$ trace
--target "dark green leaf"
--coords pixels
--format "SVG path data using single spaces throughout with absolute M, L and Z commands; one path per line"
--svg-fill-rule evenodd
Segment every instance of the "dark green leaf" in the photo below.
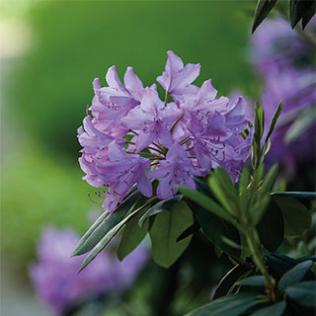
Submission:
M 223 235 L 238 244 L 240 243 L 239 234 L 235 227 L 213 214 L 196 204 L 189 201 L 189 206 L 194 212 L 197 220 L 201 227 L 203 232 L 208 239 L 215 247 L 228 254 L 234 256 L 239 256 L 240 251 L 233 248 L 223 241 Z
M 276 197 L 286 197 L 303 200 L 311 200 L 316 199 L 316 192 L 298 192 L 292 191 L 294 192 L 287 191 L 289 192 L 273 192 L 272 191 L 271 196 Z
M 146 223 L 140 227 L 138 222 L 140 218 L 144 213 L 147 209 L 142 210 L 138 213 L 126 224 L 122 234 L 119 246 L 117 250 L 117 255 L 120 261 L 121 260 L 122 260 L 138 246 L 142 241 L 146 235 L 147 233 L 148 227 L 148 223 L 146 226 Z
M 262 308 L 255 312 L 256 313 L 251 314 L 251 316 L 282 316 L 284 311 L 286 307 L 286 303 L 285 301 L 281 301 L 281 302 L 276 303 L 267 307 Z
M 270 254 L 265 257 L 269 270 L 273 276 L 277 279 L 278 279 L 283 276 L 284 272 L 285 273 L 295 266 L 298 262 L 298 261 L 289 257 L 283 255 L 275 254 Z
M 232 223 L 234 222 L 232 218 L 223 207 L 222 207 L 217 203 L 210 198 L 205 195 L 204 194 L 194 190 L 189 189 L 185 187 L 180 186 L 179 189 L 182 194 L 196 203 L 212 213 L 217 216 L 227 221 Z
M 194 234 L 195 233 L 200 230 L 201 227 L 199 223 L 198 222 L 194 222 L 191 226 L 186 229 L 177 239 L 177 242 L 182 240 L 189 236 Z
M 182 200 L 182 195 L 178 195 L 173 198 L 169 200 L 162 200 L 155 204 L 147 210 L 139 220 L 139 225 L 143 225 L 144 222 L 150 217 L 160 213 L 161 212 L 168 210 L 170 210 L 177 202 Z
M 239 294 L 223 297 L 216 300 L 193 311 L 187 314 L 186 316 L 224 316 L 222 315 L 229 316 L 235 316 L 244 314 L 247 310 L 254 306 L 258 303 L 256 296 L 250 294 L 240 293 Z
M 279 197 L 280 198 L 275 198 L 275 200 L 282 212 L 284 220 L 285 235 L 291 237 L 299 236 L 305 232 L 305 231 L 311 227 L 312 220 L 311 213 L 301 202 L 293 198 Z
M 257 275 L 255 276 L 251 276 L 243 279 L 239 281 L 238 280 L 238 284 L 242 286 L 253 287 L 257 287 L 264 288 L 264 277 L 261 275 Z
M 282 242 L 284 238 L 284 226 L 282 213 L 277 204 L 272 200 L 268 206 L 267 209 L 258 225 L 257 224 L 257 229 L 261 242 L 266 249 L 273 252 L 278 249 Z
M 315 10 L 314 5 L 315 7 L 315 2 L 312 0 L 290 0 L 290 18 L 292 27 L 294 28 L 297 23 L 306 16 L 309 16 L 311 11 Z
M 280 280 L 278 284 L 278 287 L 280 291 L 285 291 L 286 288 L 290 286 L 303 280 L 306 274 L 307 274 L 311 267 L 313 263 L 312 261 L 306 261 L 296 265 L 296 266 L 284 274 Z
M 254 32 L 256 29 L 267 16 L 276 3 L 278 1 L 276 0 L 258 0 L 253 24 L 252 28 L 252 32 Z
M 309 10 L 306 11 L 303 16 L 302 21 L 302 28 L 305 29 L 305 28 L 316 12 L 316 5 L 315 1 L 311 0 L 309 1 L 313 3 L 312 4 Z
M 177 239 L 183 231 L 193 224 L 193 216 L 191 211 L 185 202 L 180 201 L 174 205 L 171 210 L 159 213 L 155 218 L 154 222 L 150 230 L 150 235 L 152 243 L 152 251 L 153 259 L 157 264 L 167 268 L 175 262 L 188 246 L 192 237 L 190 236 L 181 241 L 177 242 Z
M 293 300 L 301 305 L 308 307 L 314 307 L 315 309 L 315 304 L 316 282 L 314 281 L 304 281 L 306 282 L 301 282 L 292 286 L 287 288 L 286 291 L 287 296 L 291 298 Z
M 245 263 L 242 263 L 235 266 L 221 279 L 216 288 L 212 297 L 213 301 L 214 300 L 220 297 L 225 296 L 229 293 L 230 290 L 233 286 L 245 273 L 250 272 L 252 268 L 249 264 Z

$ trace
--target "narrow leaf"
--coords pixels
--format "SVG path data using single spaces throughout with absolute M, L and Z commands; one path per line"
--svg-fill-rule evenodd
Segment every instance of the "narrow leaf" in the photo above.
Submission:
M 281 102 L 278 106 L 272 118 L 272 119 L 267 135 L 265 139 L 265 143 L 267 143 L 271 136 L 275 128 L 277 122 L 279 118 L 283 107 L 283 103 Z
M 95 246 L 90 252 L 83 262 L 81 266 L 80 271 L 82 271 L 91 261 L 95 259 L 95 258 L 109 243 L 115 236 L 124 226 L 133 216 L 143 208 L 143 206 L 139 208 L 132 212 L 121 221 L 115 226 L 110 229 L 105 235 Z
M 252 28 L 252 33 L 254 32 L 261 23 L 267 16 L 274 6 L 276 4 L 277 0 L 259 0 L 257 3 L 257 5 L 254 20 Z

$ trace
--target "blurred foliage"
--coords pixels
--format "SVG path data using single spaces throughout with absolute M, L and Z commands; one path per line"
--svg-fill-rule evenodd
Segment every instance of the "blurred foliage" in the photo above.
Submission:
M 133 65 L 137 74 L 147 83 L 160 74 L 166 59 L 166 50 L 171 49 L 183 57 L 186 62 L 200 62 L 202 66 L 202 75 L 200 81 L 212 78 L 216 87 L 220 87 L 220 93 L 229 93 L 236 88 L 245 88 L 250 95 L 255 80 L 246 61 L 246 49 L 250 32 L 249 26 L 251 20 L 246 11 L 254 6 L 253 1 L 244 1 L 240 3 L 231 1 L 225 2 L 216 1 L 206 2 L 187 1 L 183 2 L 148 1 L 118 2 L 111 1 L 93 2 L 38 2 L 28 14 L 27 19 L 34 34 L 33 48 L 29 52 L 16 66 L 15 72 L 7 81 L 8 103 L 22 123 L 33 132 L 33 137 L 42 141 L 51 148 L 74 154 L 79 147 L 76 138 L 76 129 L 80 126 L 86 107 L 90 102 L 93 94 L 91 81 L 97 76 L 104 77 L 107 68 L 113 64 L 117 65 L 118 70 L 122 75 L 128 65 Z
M 36 243 L 40 235 L 42 228 L 48 225 L 69 226 L 76 228 L 81 232 L 88 226 L 88 211 L 97 208 L 98 204 L 93 202 L 93 198 L 89 198 L 89 191 L 93 193 L 93 189 L 80 180 L 81 174 L 78 167 L 70 165 L 66 162 L 56 161 L 45 156 L 44 152 L 31 146 L 11 157 L 2 174 L 1 201 L 2 216 L 1 221 L 1 249 L 7 259 L 11 260 L 17 268 L 24 268 L 34 254 Z

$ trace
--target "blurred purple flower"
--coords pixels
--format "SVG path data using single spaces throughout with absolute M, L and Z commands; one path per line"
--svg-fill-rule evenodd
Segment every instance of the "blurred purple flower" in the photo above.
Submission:
M 289 172 L 294 171 L 296 163 L 312 160 L 315 155 L 315 139 L 316 127 L 315 123 L 309 124 L 299 138 L 291 142 L 286 141 L 286 136 L 289 130 L 296 120 L 306 109 L 315 107 L 316 103 L 316 74 L 312 62 L 314 53 L 314 49 L 306 39 L 298 34 L 296 30 L 292 30 L 288 21 L 281 18 L 275 18 L 266 21 L 255 33 L 252 38 L 251 53 L 253 63 L 258 72 L 262 75 L 263 83 L 263 92 L 261 98 L 261 104 L 264 106 L 266 126 L 269 126 L 274 113 L 279 103 L 282 101 L 284 105 L 276 130 L 272 136 L 272 146 L 268 154 L 267 159 L 268 163 L 279 162 L 286 166 Z M 314 17 L 306 30 L 306 36 L 313 36 L 312 33 L 316 31 L 316 17 Z
M 200 64 L 184 64 L 182 59 L 169 50 L 164 73 L 156 79 L 165 90 L 165 101 L 160 99 L 155 85 L 145 88 L 129 66 L 126 72 L 123 85 L 119 79 L 114 67 L 109 68 L 106 78 L 109 86 L 101 88 L 99 81 L 94 81 L 95 96 L 90 109 L 92 114 L 84 119 L 83 126 L 78 131 L 79 141 L 83 148 L 80 163 L 82 169 L 87 175 L 83 178 L 92 185 L 98 187 L 107 186 L 108 190 L 103 207 L 112 212 L 133 187 L 137 187 L 147 198 L 152 195 L 152 181 L 159 180 L 156 195 L 161 199 L 167 199 L 176 194 L 176 186 L 181 184 L 194 188 L 194 176 L 207 175 L 211 168 L 222 166 L 229 172 L 234 181 L 238 181 L 239 171 L 250 154 L 251 136 L 244 140 L 241 135 L 242 130 L 249 129 L 249 117 L 246 102 L 240 97 L 229 98 L 225 97 L 216 98 L 217 92 L 210 80 L 205 81 L 200 88 L 191 83 L 199 76 Z
M 316 124 L 312 123 L 297 140 L 288 143 L 285 138 L 291 126 L 302 112 L 308 108 L 313 108 L 316 112 L 316 73 L 312 70 L 298 70 L 291 67 L 286 70 L 272 72 L 265 77 L 265 85 L 261 100 L 265 110 L 266 125 L 267 127 L 270 123 L 279 101 L 283 101 L 284 105 L 277 129 L 272 136 L 272 145 L 267 158 L 267 162 L 281 162 L 287 167 L 289 171 L 294 171 L 295 164 L 314 160 L 316 144 L 315 140 L 316 130 Z
M 281 70 L 298 65 L 309 67 L 308 61 L 314 53 L 314 48 L 299 35 L 296 30 L 293 30 L 287 20 L 280 18 L 273 18 L 265 21 L 262 25 L 254 34 L 251 38 L 252 42 L 251 57 L 251 61 L 259 72 L 264 75 L 270 73 L 270 71 Z M 316 25 L 316 17 L 314 17 L 305 31 L 310 33 L 310 36 L 312 36 L 313 29 Z
M 38 246 L 38 262 L 30 267 L 30 275 L 34 288 L 39 299 L 44 303 L 50 306 L 56 315 L 60 315 L 67 310 L 82 302 L 89 297 L 114 293 L 118 294 L 129 287 L 147 260 L 147 250 L 143 247 L 139 247 L 121 262 L 115 256 L 108 252 L 102 252 L 85 270 L 78 274 L 82 259 L 79 257 L 71 257 L 71 254 L 80 237 L 72 230 L 59 230 L 52 228 L 48 228 L 43 234 Z

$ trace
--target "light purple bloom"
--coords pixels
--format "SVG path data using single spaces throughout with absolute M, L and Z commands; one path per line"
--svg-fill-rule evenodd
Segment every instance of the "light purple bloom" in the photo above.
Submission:
M 169 50 L 164 73 L 156 79 L 165 89 L 165 99 L 161 100 L 154 84 L 145 88 L 130 66 L 126 72 L 123 85 L 118 76 L 114 67 L 109 68 L 106 78 L 109 86 L 101 88 L 99 81 L 94 81 L 95 95 L 90 109 L 91 116 L 86 117 L 82 128 L 78 130 L 79 141 L 83 148 L 79 161 L 82 169 L 87 175 L 83 178 L 94 186 L 108 188 L 103 207 L 109 211 L 114 211 L 132 189 L 136 187 L 147 198 L 154 194 L 161 199 L 168 199 L 175 195 L 177 185 L 185 185 L 194 189 L 194 177 L 208 174 L 210 169 L 222 166 L 228 171 L 233 179 L 237 181 L 240 169 L 249 156 L 251 144 L 251 136 L 244 140 L 241 135 L 242 131 L 249 128 L 249 117 L 245 101 L 240 97 L 229 98 L 221 96 L 217 98 L 217 92 L 209 79 L 199 88 L 191 83 L 199 76 L 200 64 L 184 64 L 181 59 Z M 152 181 L 158 180 L 157 192 L 152 192 Z
M 193 166 L 193 161 L 189 158 L 188 154 L 180 144 L 175 144 L 171 147 L 170 147 L 165 160 L 161 161 L 158 167 L 151 171 L 150 176 L 151 179 L 159 179 L 159 184 L 157 190 L 157 194 L 158 198 L 163 199 L 169 199 L 173 197 L 176 193 L 176 185 L 182 184 L 192 189 L 196 188 L 195 187 L 195 183 L 192 177 L 196 176 L 201 175 L 201 170 Z
M 198 88 L 190 84 L 200 75 L 200 64 L 190 64 L 184 65 L 184 64 L 181 58 L 177 56 L 174 52 L 168 51 L 167 53 L 168 57 L 164 72 L 161 76 L 157 77 L 157 80 L 165 90 L 165 91 L 173 96 L 181 95 L 196 92 L 197 89 Z
M 287 20 L 280 17 L 266 20 L 258 30 L 254 34 L 251 38 L 252 42 L 251 49 L 251 59 L 253 64 L 260 73 L 264 75 L 268 73 L 272 70 L 281 70 L 286 69 L 289 67 L 296 67 L 296 65 L 305 66 L 309 67 L 308 60 L 311 60 L 314 53 L 314 48 L 305 41 L 304 38 L 299 35 L 296 30 L 293 30 Z M 314 17 L 305 31 L 311 33 L 310 36 L 315 36 L 312 34 L 312 30 L 316 25 L 316 17 Z
M 263 92 L 261 98 L 261 102 L 265 111 L 266 126 L 269 126 L 274 113 L 279 103 L 282 101 L 284 105 L 276 130 L 272 136 L 272 146 L 268 154 L 267 159 L 268 163 L 279 162 L 286 166 L 288 173 L 293 173 L 297 163 L 304 162 L 313 161 L 315 154 L 315 140 L 316 126 L 315 122 L 309 126 L 301 136 L 296 140 L 290 143 L 286 142 L 285 138 L 289 129 L 303 111 L 316 105 L 316 77 L 315 68 L 312 63 L 314 56 L 314 48 L 301 36 L 294 30 L 292 30 L 288 22 L 281 18 L 269 19 L 257 30 L 252 38 L 251 53 L 253 63 L 256 69 L 263 79 Z M 316 31 L 316 17 L 314 17 L 304 32 L 309 36 L 313 36 L 311 33 Z
M 279 120 L 279 126 L 272 136 L 272 146 L 267 157 L 269 162 L 281 162 L 288 167 L 288 169 L 293 171 L 296 164 L 302 162 L 313 161 L 315 154 L 315 144 L 316 124 L 314 123 L 308 128 L 301 137 L 293 142 L 289 143 L 285 142 L 285 137 L 290 127 L 295 121 L 299 115 L 303 110 L 316 105 L 316 75 L 314 71 L 293 69 L 289 67 L 287 70 L 271 72 L 265 79 L 265 85 L 261 101 L 264 106 L 266 117 L 266 125 L 270 124 L 273 115 L 279 102 L 283 101 L 284 105 L 281 116 Z
M 102 252 L 85 270 L 78 274 L 82 261 L 81 257 L 71 257 L 71 254 L 80 237 L 72 230 L 59 230 L 52 228 L 48 228 L 43 234 L 38 246 L 38 262 L 30 267 L 30 275 L 34 288 L 39 299 L 44 303 L 50 306 L 56 315 L 60 315 L 69 309 L 82 302 L 89 297 L 110 294 L 108 293 L 118 294 L 127 289 L 135 279 L 147 260 L 147 250 L 143 247 L 139 247 L 121 262 L 109 252 Z
M 169 103 L 167 108 L 160 99 L 156 90 L 152 88 L 147 88 L 140 105 L 131 110 L 122 121 L 129 129 L 136 131 L 138 135 L 134 137 L 136 144 L 136 152 L 139 152 L 154 142 L 157 142 L 166 147 L 171 146 L 173 142 L 170 131 L 170 128 L 172 124 L 181 113 L 177 110 L 174 105 L 170 104 Z

